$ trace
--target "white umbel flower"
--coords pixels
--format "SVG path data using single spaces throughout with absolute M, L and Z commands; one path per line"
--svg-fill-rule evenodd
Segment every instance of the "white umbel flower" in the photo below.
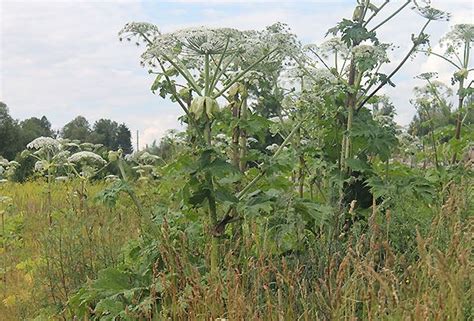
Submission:
M 43 136 L 35 139 L 28 144 L 27 143 L 27 148 L 30 149 L 37 149 L 37 150 L 45 148 L 51 150 L 55 150 L 60 148 L 60 142 L 57 140 L 53 138 L 49 137 L 43 137 Z
M 39 171 L 39 172 L 44 170 L 45 169 L 47 164 L 46 161 L 44 161 L 40 160 L 35 163 L 34 168 L 35 171 Z
M 366 59 L 370 58 L 376 60 L 374 61 L 383 62 L 388 62 L 388 58 L 385 49 L 379 46 L 366 45 L 362 44 L 354 47 L 352 49 L 353 54 L 356 59 Z
M 271 152 L 275 152 L 279 147 L 279 145 L 278 145 L 274 143 L 275 144 L 272 144 L 266 147 L 266 151 L 267 150 Z
M 150 164 L 151 163 L 153 163 L 161 159 L 160 158 L 160 157 L 156 155 L 150 154 L 151 153 L 144 151 L 139 157 L 139 161 Z
M 71 155 L 68 159 L 68 161 L 72 163 L 81 163 L 79 162 L 94 163 L 105 164 L 106 162 L 102 157 L 92 152 L 86 151 L 82 151 Z

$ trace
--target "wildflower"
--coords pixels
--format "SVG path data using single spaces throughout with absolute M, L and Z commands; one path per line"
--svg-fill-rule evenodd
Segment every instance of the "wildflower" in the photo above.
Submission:
M 275 144 L 272 144 L 266 147 L 266 151 L 267 150 L 271 152 L 275 152 L 279 147 L 279 145 L 278 145 L 274 143 Z
M 86 142 L 85 143 L 81 143 L 80 146 L 83 150 L 87 150 L 90 151 L 94 149 L 94 144 Z
M 86 151 L 82 151 L 71 155 L 68 159 L 68 161 L 72 163 L 87 162 L 103 164 L 107 163 L 106 162 L 102 157 L 92 152 Z
M 63 182 L 69 180 L 69 177 L 65 176 L 59 176 L 55 178 L 56 181 Z
M 219 140 L 225 141 L 227 140 L 227 136 L 225 134 L 221 133 L 220 133 L 216 135 L 216 138 Z
M 40 160 L 36 162 L 34 166 L 34 170 L 37 171 L 41 171 L 45 170 L 47 166 L 47 162 L 42 160 Z
M 252 137 L 248 137 L 247 140 L 249 143 L 258 143 L 258 140 Z
M 424 80 L 429 80 L 433 78 L 437 78 L 438 77 L 438 73 L 436 72 L 426 72 L 421 74 L 417 76 L 416 77 L 416 78 Z
M 29 149 L 37 149 L 37 150 L 41 149 L 56 150 L 60 148 L 60 142 L 57 140 L 50 137 L 43 137 L 43 136 L 35 139 L 27 145 L 28 150 Z
M 106 177 L 105 175 L 105 180 L 106 182 L 110 182 L 114 181 L 119 180 L 119 177 L 116 175 L 107 175 Z
M 139 156 L 139 160 L 142 162 L 147 163 L 152 163 L 156 162 L 156 161 L 161 159 L 159 156 L 150 154 L 150 153 L 145 151 Z
M 17 167 L 21 165 L 16 161 L 10 161 L 8 164 L 8 166 L 13 167 Z
M 352 52 L 356 60 L 357 59 L 365 59 L 370 58 L 376 60 L 374 61 L 383 62 L 387 62 L 389 61 L 385 50 L 387 46 L 384 49 L 384 46 L 361 45 L 359 45 L 352 48 Z
M 443 20 L 448 21 L 450 18 L 450 14 L 448 13 L 432 7 L 428 4 L 424 6 L 420 6 L 415 0 L 415 6 L 411 8 L 416 10 L 418 14 L 429 20 Z
M 469 43 L 474 41 L 474 24 L 458 24 L 453 26 L 451 31 L 444 36 L 441 41 L 441 45 L 447 44 L 447 43 L 454 47 L 458 47 L 462 46 L 465 42 Z
M 320 46 L 314 45 L 306 45 L 305 49 L 314 53 L 319 53 L 322 57 L 327 58 L 331 54 L 338 54 L 344 59 L 348 57 L 350 52 L 346 44 L 342 41 L 340 37 L 333 37 L 324 42 Z
M 323 68 L 316 68 L 312 70 L 312 76 L 313 74 L 312 80 L 314 80 L 319 83 L 335 83 L 337 80 L 335 76 L 328 70 Z

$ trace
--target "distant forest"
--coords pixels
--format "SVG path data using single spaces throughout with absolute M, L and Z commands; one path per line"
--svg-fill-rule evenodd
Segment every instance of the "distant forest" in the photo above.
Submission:
M 102 144 L 107 150 L 114 150 L 121 148 L 125 154 L 129 154 L 133 152 L 130 129 L 124 123 L 120 124 L 115 121 L 108 119 L 99 119 L 92 125 L 84 116 L 78 116 L 66 124 L 59 130 L 53 130 L 50 122 L 45 115 L 40 118 L 33 117 L 22 120 L 17 120 L 11 117 L 8 106 L 4 103 L 0 101 L 0 155 L 11 160 L 17 158 L 19 153 L 25 149 L 27 144 L 36 138 L 41 136 L 52 137 L 57 137 L 96 144 Z

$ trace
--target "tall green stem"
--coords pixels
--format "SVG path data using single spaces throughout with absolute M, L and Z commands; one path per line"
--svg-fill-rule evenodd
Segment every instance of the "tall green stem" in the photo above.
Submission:
M 247 134 L 245 130 L 246 129 L 240 128 L 239 149 L 240 149 L 239 162 L 239 168 L 241 172 L 245 172 L 247 165 L 246 157 L 247 151 Z M 245 93 L 243 93 L 242 98 L 242 103 L 240 115 L 240 118 L 244 120 L 245 121 L 247 117 L 248 106 L 247 105 L 247 94 L 246 92 L 247 88 L 245 88 Z
M 459 81 L 458 102 L 458 107 L 456 121 L 456 126 L 454 139 L 456 140 L 460 140 L 461 136 L 462 122 L 462 109 L 464 101 L 464 97 L 465 97 L 463 92 L 464 88 L 464 78 L 463 78 Z M 457 155 L 456 151 L 454 151 L 451 162 L 453 164 L 455 164 L 457 160 Z

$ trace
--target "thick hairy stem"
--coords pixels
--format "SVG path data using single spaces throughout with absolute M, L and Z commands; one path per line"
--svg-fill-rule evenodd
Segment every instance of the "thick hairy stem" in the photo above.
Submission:
M 47 194 L 48 202 L 48 216 L 49 226 L 53 225 L 52 224 L 52 190 L 51 192 L 52 186 L 51 178 L 52 174 L 50 169 L 48 166 L 47 176 L 47 180 L 48 190 Z
M 299 158 L 299 194 L 302 199 L 304 195 L 305 176 L 304 167 L 305 169 L 305 163 L 304 156 L 301 154 Z
M 456 140 L 460 140 L 461 136 L 462 122 L 462 118 L 461 114 L 464 101 L 464 93 L 462 92 L 464 88 L 464 78 L 460 80 L 459 87 L 458 96 L 459 94 L 458 101 L 458 106 L 456 122 L 456 127 L 454 139 Z M 453 164 L 455 164 L 457 160 L 457 155 L 456 150 L 453 154 L 451 162 Z
M 303 198 L 304 196 L 305 173 L 305 162 L 304 155 L 302 151 L 300 151 L 299 155 L 298 176 L 298 190 L 300 198 Z M 299 148 L 301 149 L 301 129 L 298 130 L 297 139 L 297 143 Z
M 346 105 L 348 113 L 346 125 L 346 130 L 343 136 L 341 151 L 341 170 L 346 171 L 347 169 L 347 160 L 350 156 L 350 135 L 352 127 L 353 117 L 357 94 L 356 90 L 354 87 L 356 75 L 356 66 L 355 59 L 353 58 L 351 59 L 348 83 L 350 91 L 348 95 L 347 101 Z
M 240 154 L 239 149 L 240 127 L 237 123 L 233 128 L 232 137 L 232 143 L 231 147 L 232 153 L 232 165 L 236 167 L 234 168 L 239 168 L 240 161 L 239 156 Z M 232 110 L 233 118 L 236 120 L 240 118 L 240 106 L 239 102 L 235 101 L 233 103 Z
M 461 138 L 462 122 L 463 122 L 461 114 L 465 96 L 464 92 L 464 79 L 466 78 L 461 78 L 459 82 L 458 99 L 458 111 L 456 123 L 455 139 L 458 140 Z M 470 55 L 470 43 L 465 42 L 464 51 L 464 61 L 463 59 L 464 68 L 467 69 L 468 67 Z M 456 163 L 457 159 L 457 154 L 455 151 L 452 158 L 452 164 Z M 466 77 L 467 79 L 467 74 Z
M 238 121 L 241 117 L 241 109 L 243 102 L 236 98 L 239 96 L 237 94 L 233 102 L 232 111 L 233 118 L 237 122 L 233 129 L 232 136 L 232 143 L 231 147 L 232 151 L 232 157 L 231 161 L 233 166 L 240 169 L 240 148 L 239 144 L 240 134 L 241 130 L 239 124 L 238 126 Z M 241 234 L 242 236 L 241 226 L 234 232 L 234 238 L 238 239 Z M 235 207 L 230 214 L 231 217 L 235 217 L 238 215 Z M 239 191 L 241 186 L 239 184 L 235 184 L 236 191 Z M 218 231 L 217 235 L 218 234 L 222 234 L 223 231 Z
M 205 175 L 206 182 L 210 191 L 209 190 L 208 201 L 209 227 L 213 227 L 216 226 L 218 221 L 217 218 L 217 209 L 216 200 L 214 194 L 214 190 L 212 174 L 211 172 L 207 171 Z M 219 243 L 217 237 L 211 231 L 211 245 L 210 262 L 211 274 L 215 276 L 218 271 L 219 265 L 218 261 L 219 257 Z M 204 131 L 204 136 L 205 142 L 208 147 L 211 147 L 211 121 L 206 115 L 204 120 L 205 124 Z
M 211 172 L 206 172 L 206 180 L 210 187 L 211 191 L 208 197 L 209 215 L 209 222 L 211 227 L 216 226 L 218 222 L 217 217 L 217 210 L 216 201 L 214 195 L 214 190 L 212 176 Z M 219 259 L 219 243 L 217 237 L 211 233 L 211 247 L 210 262 L 211 274 L 215 276 L 218 271 L 219 265 L 218 261 Z
M 247 135 L 246 131 L 242 128 L 240 128 L 239 149 L 240 149 L 239 162 L 239 168 L 241 172 L 245 172 L 247 165 L 246 159 L 247 149 Z M 248 109 L 247 102 L 247 97 L 246 95 L 242 97 L 242 104 L 240 114 L 240 118 L 246 121 Z

